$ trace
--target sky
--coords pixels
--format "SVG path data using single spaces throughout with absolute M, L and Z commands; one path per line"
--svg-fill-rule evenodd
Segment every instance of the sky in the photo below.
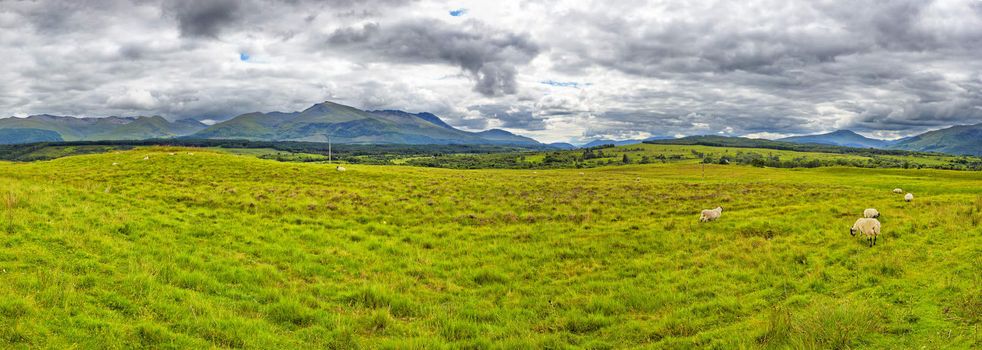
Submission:
M 392 109 L 435 113 L 453 126 L 472 131 L 501 128 L 545 142 L 584 142 L 595 139 L 619 139 L 710 134 L 769 138 L 850 129 L 875 138 L 897 138 L 952 125 L 982 123 L 982 0 L 648 1 L 535 0 L 456 1 L 370 0 L 164 0 L 36 1 L 0 0 L 0 116 L 24 116 L 42 113 L 91 117 L 157 115 L 172 119 L 219 120 L 254 111 L 296 111 L 327 100 L 366 109 Z

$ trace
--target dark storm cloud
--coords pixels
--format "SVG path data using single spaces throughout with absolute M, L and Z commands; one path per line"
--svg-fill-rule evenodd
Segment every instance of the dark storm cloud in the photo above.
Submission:
M 207 37 L 216 38 L 225 27 L 239 20 L 241 2 L 237 0 L 209 0 L 205 1 L 193 0 L 175 0 L 166 2 L 165 9 L 173 14 L 177 21 L 181 35 L 187 37 Z
M 412 64 L 438 63 L 456 65 L 468 73 L 475 81 L 474 90 L 486 96 L 497 96 L 517 93 L 516 65 L 526 64 L 540 53 L 540 46 L 533 41 L 528 34 L 513 33 L 490 27 L 480 22 L 472 20 L 460 25 L 454 25 L 437 20 L 411 20 L 388 25 L 367 24 L 359 28 L 340 28 L 328 36 L 327 45 L 346 50 L 364 51 L 368 58 L 377 57 L 392 62 Z

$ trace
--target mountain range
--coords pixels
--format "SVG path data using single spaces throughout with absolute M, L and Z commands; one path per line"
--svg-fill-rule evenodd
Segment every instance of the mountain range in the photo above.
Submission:
M 849 130 L 840 130 L 829 133 L 813 135 L 797 136 L 778 139 L 775 141 L 780 141 L 796 143 L 810 143 L 831 145 L 862 148 L 885 148 L 891 145 L 893 141 L 869 138 L 861 135 Z
M 500 129 L 472 132 L 456 129 L 431 113 L 411 113 L 395 110 L 365 111 L 352 107 L 325 101 L 298 112 L 247 113 L 210 126 L 191 119 L 180 120 L 172 122 L 158 116 L 148 117 L 126 117 L 82 118 L 46 115 L 35 115 L 24 118 L 4 118 L 0 120 L 0 143 L 21 143 L 59 141 L 119 140 L 133 140 L 180 137 L 210 139 L 237 139 L 271 141 L 300 141 L 373 144 L 468 144 L 542 146 L 538 141 Z
M 982 123 L 971 125 L 960 125 L 927 132 L 915 136 L 894 140 L 884 140 L 869 138 L 848 130 L 841 130 L 829 133 L 790 137 L 775 140 L 784 142 L 799 143 L 806 143 L 864 148 L 893 149 L 913 151 L 934 152 L 963 155 L 971 155 L 982 156 Z
M 168 138 L 192 134 L 203 129 L 208 126 L 195 120 L 188 119 L 171 122 L 159 116 L 145 117 L 126 117 L 82 118 L 47 115 L 32 115 L 25 118 L 6 118 L 0 119 L 0 130 L 4 130 L 0 135 L 0 144 L 54 141 L 120 140 L 134 140 L 154 138 Z
M 201 139 L 240 139 L 260 141 L 300 141 L 366 144 L 465 144 L 539 146 L 560 149 L 573 149 L 577 147 L 567 143 L 543 144 L 533 139 L 498 129 L 474 132 L 456 129 L 432 113 L 412 113 L 396 110 L 365 110 L 330 102 L 323 102 L 297 112 L 255 112 L 243 114 L 213 125 L 206 125 L 194 119 L 171 121 L 158 116 L 87 118 L 47 115 L 34 115 L 24 118 L 0 118 L 0 144 L 67 141 L 135 140 L 183 137 Z M 882 140 L 865 137 L 849 130 L 841 130 L 824 134 L 787 137 L 775 141 L 795 143 L 808 143 L 852 147 L 925 151 L 982 156 L 982 123 L 973 125 L 962 125 L 931 131 L 915 136 L 897 140 Z M 643 140 L 594 140 L 580 147 L 592 147 L 606 144 L 627 145 L 654 140 L 671 139 L 671 137 L 651 137 Z

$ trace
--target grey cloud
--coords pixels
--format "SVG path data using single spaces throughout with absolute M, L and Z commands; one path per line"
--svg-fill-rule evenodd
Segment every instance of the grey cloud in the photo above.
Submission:
M 546 124 L 544 119 L 534 116 L 532 110 L 527 108 L 511 105 L 476 105 L 467 107 L 469 110 L 478 112 L 487 119 L 491 119 L 499 121 L 504 128 L 519 129 L 531 131 L 545 130 Z
M 382 26 L 366 25 L 361 28 L 343 28 L 332 33 L 327 40 L 328 44 L 346 50 L 364 50 L 366 59 L 379 58 L 398 63 L 439 63 L 455 65 L 468 73 L 475 81 L 474 90 L 486 96 L 495 96 L 515 94 L 517 90 L 516 75 L 516 66 L 526 64 L 539 54 L 541 48 L 526 34 L 513 33 L 492 28 L 480 22 L 471 20 L 460 26 L 453 25 L 437 20 L 410 20 Z
M 210 0 L 206 1 L 190 0 L 176 0 L 167 2 L 165 7 L 177 20 L 181 35 L 187 37 L 204 37 L 217 38 L 225 26 L 236 22 L 240 16 L 240 1 L 234 0 Z
M 375 36 L 379 34 L 379 25 L 376 23 L 366 23 L 361 28 L 349 27 L 339 28 L 326 38 L 328 43 L 342 45 L 346 44 L 363 43 Z

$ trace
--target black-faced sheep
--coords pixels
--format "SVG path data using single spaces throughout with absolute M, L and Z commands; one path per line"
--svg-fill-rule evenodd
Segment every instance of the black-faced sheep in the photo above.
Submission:
M 904 196 L 904 200 L 907 202 L 911 202 L 914 198 L 914 197 L 912 193 L 908 193 Z
M 872 208 L 867 208 L 869 209 L 864 210 L 863 214 L 864 218 L 879 218 L 880 214 L 876 209 Z
M 879 235 L 881 228 L 880 222 L 874 218 L 859 218 L 854 224 L 850 230 L 850 235 L 855 236 L 857 232 L 865 235 L 869 243 L 869 248 L 875 245 L 877 236 Z

